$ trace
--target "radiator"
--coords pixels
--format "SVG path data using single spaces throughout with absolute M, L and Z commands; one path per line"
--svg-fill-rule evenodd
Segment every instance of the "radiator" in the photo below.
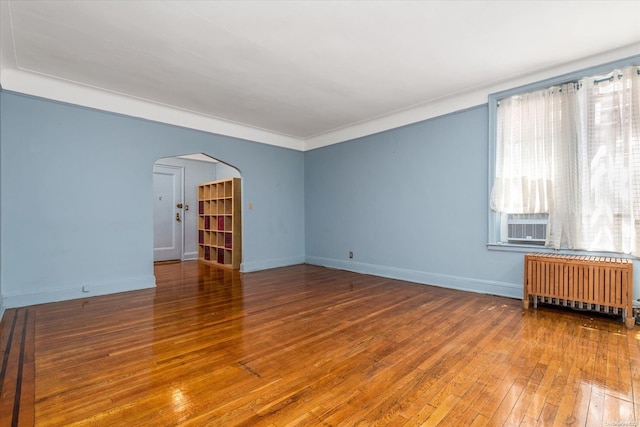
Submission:
M 633 316 L 632 303 L 633 296 L 632 287 L 633 265 L 631 259 L 588 256 L 576 256 L 535 253 L 525 254 L 523 307 L 527 310 L 532 299 L 535 308 L 538 302 L 606 313 L 620 315 L 628 328 L 633 328 L 635 321 Z

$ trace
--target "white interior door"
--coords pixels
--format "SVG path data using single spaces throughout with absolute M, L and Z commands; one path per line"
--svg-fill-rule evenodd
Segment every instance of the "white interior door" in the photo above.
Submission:
M 183 168 L 179 167 L 155 164 L 153 172 L 154 226 L 154 261 L 181 260 L 183 256 L 183 211 L 182 207 L 183 199 Z

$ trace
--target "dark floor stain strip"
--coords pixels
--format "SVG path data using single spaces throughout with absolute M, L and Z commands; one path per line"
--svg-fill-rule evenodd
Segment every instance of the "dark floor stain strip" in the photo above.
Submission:
M 8 362 L 10 352 L 13 340 L 13 336 L 18 315 L 16 309 L 13 314 L 14 316 L 11 325 L 6 348 L 4 354 L 2 363 L 2 367 L 0 371 L 0 392 L 3 390 L 4 380 L 6 373 Z
M 260 374 L 247 365 L 247 363 L 242 361 L 237 362 L 248 372 L 253 375 L 259 378 L 261 378 Z
M 20 347 L 20 353 L 15 394 L 14 399 L 13 416 L 12 423 L 12 427 L 16 427 L 19 425 L 18 423 L 20 408 L 21 395 L 22 377 L 25 357 L 24 357 L 26 342 L 26 338 L 28 327 L 28 323 L 29 309 L 25 310 L 23 327 L 22 331 L 22 335 Z

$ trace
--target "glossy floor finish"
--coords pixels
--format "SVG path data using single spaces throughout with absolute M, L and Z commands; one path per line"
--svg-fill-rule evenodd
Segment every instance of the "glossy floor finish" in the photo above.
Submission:
M 581 426 L 636 425 L 640 407 L 640 356 L 638 328 L 626 330 L 619 319 L 549 308 L 522 310 L 521 301 L 414 284 L 377 277 L 303 265 L 245 274 L 190 262 L 156 266 L 157 288 L 148 290 L 7 310 L 0 326 L 2 351 L 0 425 L 100 425 L 279 426 L 292 425 L 363 426 L 572 425 Z

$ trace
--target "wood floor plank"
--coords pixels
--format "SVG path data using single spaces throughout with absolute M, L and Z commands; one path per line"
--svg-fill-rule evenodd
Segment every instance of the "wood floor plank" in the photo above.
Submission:
M 469 293 L 306 265 L 243 274 L 192 262 L 155 265 L 157 288 L 8 310 L 0 323 L 1 369 L 0 426 L 13 423 L 5 414 L 19 412 L 20 425 L 59 426 L 168 425 L 199 426 L 225 426 L 346 425 L 387 426 L 602 425 L 608 422 L 636 422 L 640 400 L 640 342 L 635 330 L 626 330 L 619 319 L 548 307 L 523 310 L 519 300 Z
M 597 387 L 593 387 L 592 390 L 588 407 L 587 421 L 587 425 L 603 425 L 606 423 L 603 421 L 604 413 L 604 400 L 605 396 L 603 392 Z

